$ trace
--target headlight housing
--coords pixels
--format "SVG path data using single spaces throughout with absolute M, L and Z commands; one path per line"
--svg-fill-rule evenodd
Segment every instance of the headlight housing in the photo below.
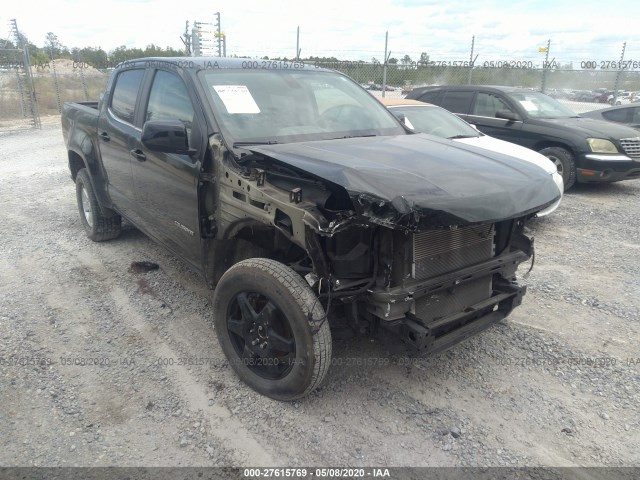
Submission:
M 609 153 L 618 154 L 619 152 L 615 145 L 610 141 L 605 139 L 593 138 L 588 138 L 587 142 L 592 152 L 601 153 Z

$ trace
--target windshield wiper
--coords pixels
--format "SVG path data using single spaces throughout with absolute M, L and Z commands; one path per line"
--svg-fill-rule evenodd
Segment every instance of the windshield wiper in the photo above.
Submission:
M 378 136 L 375 134 L 368 134 L 364 135 L 349 135 L 337 137 L 335 137 L 327 139 L 327 140 L 340 139 L 361 138 L 366 137 L 373 137 Z
M 447 138 L 451 140 L 469 138 L 477 138 L 480 136 L 478 135 L 466 135 L 458 134 L 460 135 L 455 135 Z
M 259 145 L 269 145 L 278 144 L 278 142 L 274 140 L 269 140 L 271 141 L 255 141 L 241 142 L 237 142 L 233 143 L 232 147 L 235 148 L 246 146 Z

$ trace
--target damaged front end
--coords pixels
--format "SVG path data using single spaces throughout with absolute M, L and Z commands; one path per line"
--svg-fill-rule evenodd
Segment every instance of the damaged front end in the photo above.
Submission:
M 416 348 L 434 353 L 445 349 L 506 317 L 521 302 L 526 289 L 515 282 L 517 266 L 531 258 L 534 244 L 524 233 L 525 220 L 558 199 L 558 189 L 543 170 L 523 163 L 514 167 L 511 159 L 484 157 L 462 146 L 451 152 L 451 144 L 431 140 L 427 150 L 423 138 L 417 135 L 376 139 L 360 139 L 300 144 L 250 147 L 251 153 L 232 160 L 219 153 L 216 172 L 219 203 L 206 214 L 216 224 L 215 241 L 227 245 L 227 254 L 217 262 L 222 271 L 235 261 L 253 256 L 265 256 L 281 261 L 300 273 L 333 313 L 339 313 L 357 331 L 379 326 L 394 331 Z M 245 253 L 238 256 L 239 241 L 250 245 Z M 218 153 L 223 145 L 211 145 Z
M 369 314 L 380 320 L 380 325 L 395 331 L 413 346 L 431 352 L 441 351 L 505 318 L 521 301 L 526 289 L 516 283 L 515 275 L 519 264 L 529 259 L 532 252 L 532 243 L 523 233 L 524 219 L 515 219 L 496 223 L 471 226 L 448 230 L 434 230 L 418 232 L 408 235 L 390 235 L 389 241 L 395 254 L 393 260 L 385 266 L 390 272 L 388 281 L 371 290 L 367 305 Z M 516 242 L 527 250 L 514 248 Z

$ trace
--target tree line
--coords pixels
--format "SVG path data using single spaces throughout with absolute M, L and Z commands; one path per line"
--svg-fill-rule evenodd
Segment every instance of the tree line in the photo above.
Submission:
M 85 63 L 99 69 L 110 68 L 125 60 L 144 57 L 165 57 L 184 56 L 185 52 L 169 46 L 163 48 L 153 44 L 147 45 L 144 49 L 138 48 L 131 48 L 124 45 L 108 52 L 100 47 L 69 48 L 61 43 L 54 33 L 50 32 L 46 35 L 44 45 L 39 47 L 22 35 L 19 42 L 27 45 L 31 66 L 46 65 L 53 60 L 64 59 Z M 9 65 L 19 64 L 23 61 L 20 52 L 13 52 L 8 50 L 18 48 L 15 42 L 8 40 L 0 40 L 0 64 Z
M 97 69 L 111 68 L 123 61 L 137 58 L 152 57 L 167 57 L 186 56 L 185 50 L 177 49 L 170 46 L 163 48 L 153 44 L 149 44 L 143 49 L 123 45 L 107 52 L 100 47 L 69 48 L 61 43 L 56 34 L 49 32 L 45 37 L 44 46 L 38 46 L 21 34 L 20 43 L 27 44 L 31 65 L 36 66 L 48 64 L 51 60 L 64 59 L 85 63 Z M 403 65 L 426 66 L 429 61 L 429 57 L 424 51 L 415 62 L 408 54 L 401 58 L 388 58 L 388 65 Z M 22 57 L 20 52 L 0 51 L 0 64 L 22 64 Z M 310 56 L 302 59 L 302 61 L 324 63 L 340 62 L 339 58 L 331 57 Z M 0 40 L 0 48 L 7 49 L 17 49 L 15 42 L 8 40 Z M 289 60 L 285 57 L 272 57 L 264 56 L 264 60 Z M 372 58 L 370 62 L 358 62 L 363 63 L 381 64 L 378 59 Z

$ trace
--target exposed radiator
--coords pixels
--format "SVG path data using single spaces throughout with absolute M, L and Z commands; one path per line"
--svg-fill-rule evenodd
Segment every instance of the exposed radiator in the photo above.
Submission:
M 418 280 L 427 279 L 472 265 L 492 258 L 494 254 L 494 230 L 493 225 L 483 225 L 450 230 L 427 231 L 415 234 L 413 238 L 413 277 Z M 441 291 L 418 299 L 415 303 L 415 313 L 421 320 L 427 324 L 432 321 L 454 313 L 461 312 L 470 306 L 490 297 L 492 293 L 492 276 L 489 275 L 460 285 L 451 291 Z
M 493 224 L 468 227 L 464 227 L 454 230 L 436 230 L 417 233 L 413 235 L 413 261 L 412 274 L 413 278 L 420 280 L 429 278 L 465 267 L 489 259 L 493 256 L 493 241 L 494 231 Z

